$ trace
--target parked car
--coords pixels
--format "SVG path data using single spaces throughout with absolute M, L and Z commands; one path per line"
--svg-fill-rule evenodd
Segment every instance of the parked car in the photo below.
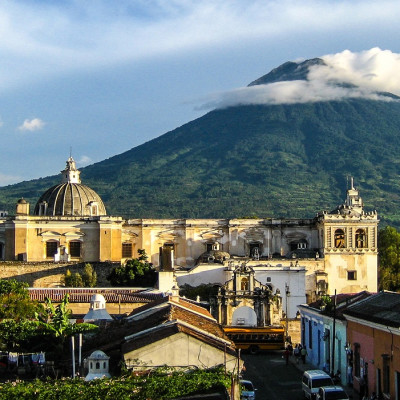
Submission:
M 241 390 L 241 400 L 254 400 L 255 398 L 255 393 L 257 389 L 256 389 L 251 381 L 247 380 L 240 380 Z
M 320 387 L 318 391 L 317 398 L 317 400 L 347 400 L 350 398 L 349 397 L 342 387 L 338 386 L 328 386 L 324 387 Z
M 325 386 L 334 386 L 334 383 L 331 377 L 325 372 L 321 370 L 309 370 L 304 372 L 302 380 L 302 389 L 304 397 L 311 400 L 315 400 L 317 394 L 320 387 Z

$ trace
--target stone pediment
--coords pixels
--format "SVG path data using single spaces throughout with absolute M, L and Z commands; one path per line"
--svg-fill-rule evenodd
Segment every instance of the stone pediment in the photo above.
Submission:
M 254 269 L 250 266 L 249 266 L 244 263 L 241 264 L 241 265 L 235 268 L 234 272 L 235 274 L 239 274 L 243 275 L 250 274 L 248 275 L 253 274 L 254 276 Z
M 126 235 L 128 235 L 134 238 L 138 237 L 138 234 L 134 231 L 130 229 L 122 229 L 122 233 Z
M 172 230 L 167 230 L 169 231 L 165 231 L 158 233 L 157 237 L 162 240 L 165 241 L 173 241 L 175 240 L 180 236 Z
M 261 242 L 261 244 L 264 240 L 264 230 L 253 228 L 250 229 L 245 231 L 245 238 L 247 242 Z
M 217 231 L 209 231 L 202 233 L 200 236 L 205 240 L 215 240 L 219 239 L 223 237 L 223 234 L 222 234 Z
M 294 240 L 296 240 L 307 239 L 307 235 L 305 233 L 299 232 L 289 232 L 285 234 L 286 238 L 291 241 Z
M 80 238 L 84 236 L 85 236 L 85 234 L 81 232 L 77 231 L 73 231 L 75 232 L 67 232 L 62 235 L 70 239 L 75 238 Z
M 54 237 L 58 238 L 63 235 L 62 234 L 58 232 L 54 231 L 47 231 L 43 232 L 39 235 L 45 238 Z
M 57 239 L 57 240 L 62 236 L 63 236 L 70 240 L 73 239 L 79 239 L 86 235 L 85 234 L 78 231 L 68 232 L 64 233 L 60 233 L 56 231 L 45 231 L 40 234 L 40 237 L 41 235 L 43 239 Z

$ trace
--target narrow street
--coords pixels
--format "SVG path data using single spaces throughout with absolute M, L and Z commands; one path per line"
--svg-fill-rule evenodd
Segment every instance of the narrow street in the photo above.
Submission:
M 257 389 L 256 396 L 256 400 L 298 400 L 303 399 L 301 385 L 302 371 L 297 368 L 292 363 L 286 364 L 281 351 L 262 353 L 256 355 L 242 354 L 242 357 L 245 362 L 246 370 L 242 378 L 251 380 Z

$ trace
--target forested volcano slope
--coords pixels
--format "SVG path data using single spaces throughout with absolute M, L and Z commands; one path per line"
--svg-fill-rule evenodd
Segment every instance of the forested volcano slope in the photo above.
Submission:
M 355 184 L 364 200 L 366 211 L 377 209 L 381 220 L 400 226 L 400 104 L 399 100 L 387 101 L 350 99 L 340 101 L 329 101 L 287 105 L 258 105 L 238 106 L 215 110 L 170 132 L 121 154 L 82 169 L 82 182 L 96 190 L 105 202 L 109 214 L 135 218 L 176 218 L 287 217 L 312 217 L 319 211 L 332 209 L 345 200 L 346 176 L 354 176 Z M 0 188 L 0 207 L 13 211 L 16 200 L 23 197 L 34 204 L 43 191 L 60 180 L 59 175 Z M 63 166 L 55 166 L 56 171 Z

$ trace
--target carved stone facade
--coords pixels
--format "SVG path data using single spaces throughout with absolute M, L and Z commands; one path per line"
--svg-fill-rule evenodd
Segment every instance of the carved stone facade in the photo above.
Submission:
M 218 294 L 214 298 L 210 299 L 211 311 L 212 315 L 223 325 L 234 326 L 260 326 L 279 325 L 282 318 L 282 300 L 278 291 L 274 294 L 270 286 L 262 284 L 255 279 L 255 270 L 243 263 L 232 271 L 232 278 L 219 288 Z

